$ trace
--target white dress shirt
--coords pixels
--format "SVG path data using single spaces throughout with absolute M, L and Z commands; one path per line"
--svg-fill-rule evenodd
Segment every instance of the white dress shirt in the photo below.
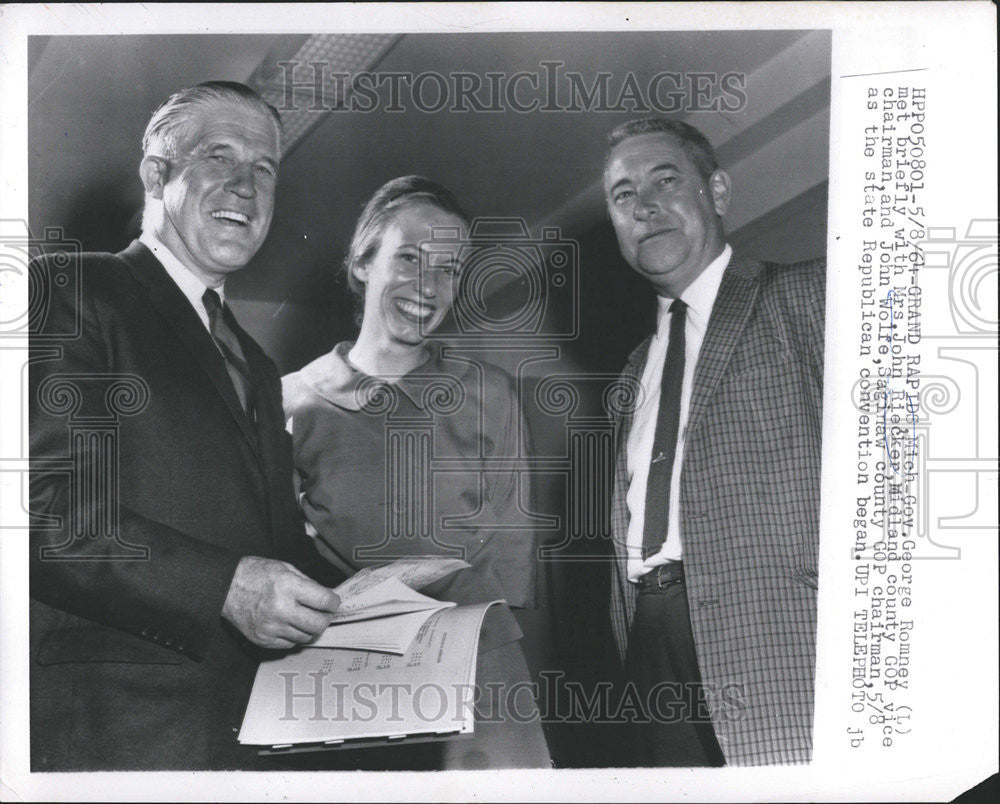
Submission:
M 721 254 L 709 264 L 681 295 L 687 307 L 685 330 L 685 359 L 680 404 L 678 438 L 671 478 L 668 527 L 662 550 L 643 561 L 641 555 L 642 550 L 647 482 L 659 406 L 662 374 L 668 346 L 671 313 L 669 309 L 673 299 L 658 296 L 658 316 L 657 331 L 651 342 L 640 381 L 641 393 L 626 446 L 629 487 L 626 500 L 630 514 L 626 543 L 628 558 L 627 573 L 630 580 L 635 581 L 653 567 L 682 559 L 680 524 L 680 483 L 687 423 L 695 371 L 701 347 L 721 281 L 732 254 L 732 248 L 727 244 Z
M 138 239 L 150 249 L 164 267 L 168 274 L 191 304 L 207 330 L 211 332 L 208 313 L 204 305 L 203 298 L 207 286 L 173 254 L 168 247 L 159 240 L 154 233 L 145 230 Z M 224 285 L 214 288 L 219 297 L 221 303 L 225 304 Z

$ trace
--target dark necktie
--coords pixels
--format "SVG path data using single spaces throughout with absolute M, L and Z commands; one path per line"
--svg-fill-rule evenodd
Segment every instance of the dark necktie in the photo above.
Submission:
M 245 413 L 252 419 L 254 418 L 253 387 L 250 370 L 234 330 L 236 324 L 228 308 L 222 305 L 218 295 L 213 289 L 207 289 L 202 297 L 203 303 L 208 314 L 211 334 L 224 358 L 227 371 L 230 377 Z
M 643 559 L 658 553 L 667 537 L 671 481 L 677 445 L 680 413 L 680 405 L 685 359 L 685 339 L 686 305 L 681 299 L 675 299 L 669 309 L 671 316 L 668 345 L 662 376 L 659 405 L 646 490 L 642 551 Z

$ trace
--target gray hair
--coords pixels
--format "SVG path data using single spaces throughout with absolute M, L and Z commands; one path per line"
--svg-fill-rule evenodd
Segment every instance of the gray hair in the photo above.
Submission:
M 606 172 L 613 149 L 622 142 L 633 137 L 653 133 L 665 133 L 677 138 L 682 148 L 692 161 L 702 177 L 707 181 L 719 167 L 711 144 L 702 132 L 695 127 L 682 121 L 657 117 L 648 117 L 621 123 L 607 135 L 608 149 L 605 158 L 604 166 Z
M 210 81 L 183 89 L 173 94 L 156 109 L 147 125 L 142 141 L 143 154 L 170 157 L 176 156 L 176 148 L 195 111 L 220 103 L 239 105 L 274 119 L 280 138 L 281 120 L 279 112 L 251 88 L 238 82 L 220 81 Z

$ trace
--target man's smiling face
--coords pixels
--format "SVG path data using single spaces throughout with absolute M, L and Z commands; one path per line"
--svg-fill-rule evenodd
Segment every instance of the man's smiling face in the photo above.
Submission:
M 706 181 L 677 137 L 669 133 L 657 132 L 633 136 L 619 143 L 611 152 L 605 173 L 605 195 L 622 254 L 632 268 L 647 279 L 661 295 L 677 298 L 724 248 L 724 234 L 720 217 L 728 206 L 730 190 L 728 176 L 718 169 Z
M 227 275 L 244 267 L 258 250 L 266 237 L 272 217 L 280 156 L 279 134 L 276 121 L 267 115 L 236 103 L 222 103 L 198 108 L 183 129 L 176 146 L 176 155 L 168 160 L 166 179 L 162 186 L 164 217 L 157 235 L 174 254 L 209 286 L 218 286 Z

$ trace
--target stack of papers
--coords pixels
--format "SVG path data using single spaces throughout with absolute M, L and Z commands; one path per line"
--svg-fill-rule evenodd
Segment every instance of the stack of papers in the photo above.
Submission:
M 316 640 L 306 647 L 319 648 L 340 648 L 376 651 L 403 654 L 425 622 L 436 612 L 454 607 L 455 603 L 437 601 L 411 589 L 391 576 L 353 599 L 360 608 L 347 612 L 340 610 L 329 628 Z
M 388 565 L 363 569 L 335 589 L 342 602 L 328 629 L 308 647 L 350 649 L 387 652 L 403 655 L 423 625 L 434 613 L 454 607 L 455 603 L 438 601 L 414 591 L 469 565 L 461 559 L 414 558 L 397 561 Z
M 244 744 L 263 746 L 263 753 L 384 745 L 389 741 L 447 739 L 473 733 L 476 665 L 480 630 L 487 610 L 498 601 L 458 607 L 454 603 L 437 601 L 414 590 L 470 565 L 457 559 L 410 559 L 361 571 L 336 589 L 342 602 L 328 629 L 312 644 L 265 661 L 259 667 L 238 740 Z

